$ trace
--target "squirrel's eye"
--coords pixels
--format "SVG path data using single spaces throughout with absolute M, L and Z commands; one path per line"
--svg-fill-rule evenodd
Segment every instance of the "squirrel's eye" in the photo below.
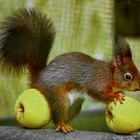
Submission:
M 127 73 L 124 74 L 125 81 L 126 80 L 132 80 L 132 78 L 133 78 L 131 74 L 127 72 Z

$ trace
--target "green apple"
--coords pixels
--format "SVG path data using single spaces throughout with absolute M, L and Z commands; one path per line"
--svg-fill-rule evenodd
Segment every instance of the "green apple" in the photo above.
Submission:
M 32 88 L 33 89 L 28 89 L 23 92 L 17 99 L 15 104 L 15 108 L 14 108 L 17 121 L 23 126 L 29 128 L 37 128 L 41 127 L 45 125 L 50 121 L 51 117 L 51 111 L 48 103 L 45 97 L 36 89 Z
M 107 124 L 112 131 L 118 133 L 122 134 L 126 134 L 134 132 L 140 128 L 140 102 L 132 98 L 128 97 L 125 96 L 125 101 L 121 105 L 118 101 L 116 105 L 115 106 L 114 102 L 110 102 L 107 106 L 106 108 L 106 112 L 105 116 Z

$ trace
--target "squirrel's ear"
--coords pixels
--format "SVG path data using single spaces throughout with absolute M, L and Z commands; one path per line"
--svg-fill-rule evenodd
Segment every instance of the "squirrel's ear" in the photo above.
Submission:
M 127 41 L 123 39 L 125 38 L 122 37 L 117 35 L 115 38 L 114 53 L 115 57 L 119 57 L 118 56 L 122 59 L 125 57 L 127 57 L 131 58 L 132 56 L 131 50 L 129 45 Z

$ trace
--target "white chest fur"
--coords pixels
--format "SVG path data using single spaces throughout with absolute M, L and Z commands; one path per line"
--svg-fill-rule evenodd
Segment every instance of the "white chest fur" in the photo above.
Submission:
M 74 90 L 72 90 L 68 95 L 69 106 L 70 105 L 72 105 L 77 99 L 81 99 L 86 100 L 84 99 L 88 100 L 91 100 L 91 97 L 89 96 L 88 95 L 86 92 L 82 92 L 81 90 L 81 92 Z

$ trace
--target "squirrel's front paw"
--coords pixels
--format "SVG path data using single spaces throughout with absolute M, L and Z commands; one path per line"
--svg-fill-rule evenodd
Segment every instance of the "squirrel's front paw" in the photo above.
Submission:
M 116 106 L 117 102 L 120 102 L 120 104 L 123 104 L 124 99 L 125 101 L 125 96 L 121 93 L 116 93 L 116 94 L 113 100 Z
M 73 131 L 74 130 L 71 126 L 67 125 L 66 124 L 62 122 L 63 123 L 58 123 L 55 131 L 57 132 L 60 131 L 64 133 L 69 133 Z

